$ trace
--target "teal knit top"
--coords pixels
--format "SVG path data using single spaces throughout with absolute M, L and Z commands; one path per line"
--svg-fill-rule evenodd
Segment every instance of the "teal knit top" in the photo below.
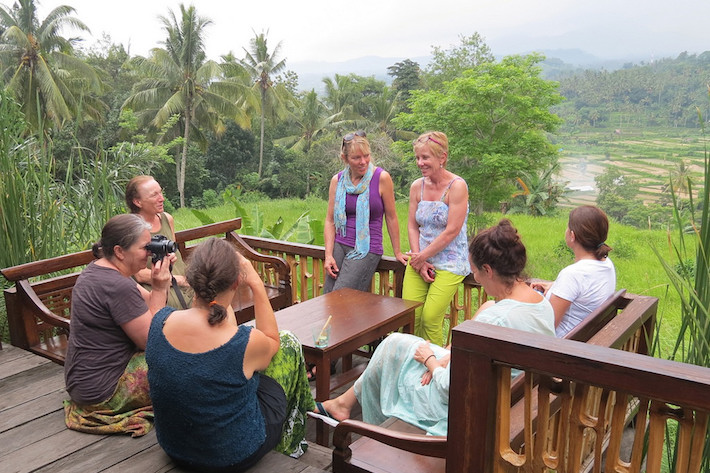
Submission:
M 183 352 L 174 348 L 164 336 L 162 329 L 164 322 L 175 309 L 166 306 L 158 312 L 152 320 L 147 343 L 146 358 L 148 365 L 148 377 L 155 416 L 155 424 L 158 442 L 170 457 L 198 466 L 215 467 L 229 466 L 238 463 L 251 455 L 263 444 L 266 435 L 264 421 L 256 394 L 259 383 L 258 375 L 247 380 L 243 372 L 243 360 L 252 327 L 241 326 L 233 338 L 223 345 L 207 352 L 195 354 Z

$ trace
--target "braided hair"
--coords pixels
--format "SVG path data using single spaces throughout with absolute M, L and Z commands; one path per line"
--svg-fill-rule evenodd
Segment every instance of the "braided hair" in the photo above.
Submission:
M 189 262 L 186 274 L 186 279 L 195 292 L 196 296 L 209 305 L 208 321 L 209 325 L 216 325 L 223 321 L 227 314 L 226 307 L 215 302 L 215 298 L 235 283 L 239 276 L 239 261 L 234 246 L 224 240 L 213 237 L 202 243 L 193 250 Z

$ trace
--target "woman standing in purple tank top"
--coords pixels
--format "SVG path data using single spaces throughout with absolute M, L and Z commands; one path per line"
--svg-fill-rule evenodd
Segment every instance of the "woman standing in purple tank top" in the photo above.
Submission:
M 326 280 L 323 293 L 345 287 L 369 292 L 371 281 L 383 251 L 382 231 L 383 215 L 386 222 L 395 257 L 403 264 L 407 262 L 400 249 L 398 220 L 396 216 L 393 183 L 390 174 L 372 164 L 370 146 L 364 130 L 344 135 L 341 151 L 341 158 L 346 167 L 331 179 L 329 191 L 329 201 L 324 231 Z

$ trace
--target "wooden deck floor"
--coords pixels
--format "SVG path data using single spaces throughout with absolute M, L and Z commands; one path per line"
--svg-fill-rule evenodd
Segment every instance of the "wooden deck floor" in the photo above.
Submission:
M 114 472 L 118 473 L 181 472 L 186 471 L 175 466 L 158 445 L 154 430 L 139 439 L 127 436 L 103 436 L 80 433 L 66 429 L 63 418 L 62 401 L 68 397 L 64 388 L 63 367 L 43 358 L 12 346 L 3 345 L 0 351 L 0 473 L 29 472 L 78 472 Z M 310 425 L 308 439 L 310 444 L 308 452 L 297 460 L 273 451 L 248 472 L 317 473 L 331 470 L 331 450 L 314 444 L 314 429 Z

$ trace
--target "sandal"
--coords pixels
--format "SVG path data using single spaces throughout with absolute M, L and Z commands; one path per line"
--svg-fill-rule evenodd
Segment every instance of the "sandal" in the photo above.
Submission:
M 316 379 L 316 373 L 315 366 L 317 365 L 308 363 L 306 367 L 307 377 L 309 382 L 317 380 Z
M 317 412 L 312 411 L 308 411 L 307 414 L 309 416 L 323 421 L 327 424 L 334 427 L 338 425 L 339 421 L 332 416 L 324 407 L 321 402 L 316 402 L 316 406 Z

